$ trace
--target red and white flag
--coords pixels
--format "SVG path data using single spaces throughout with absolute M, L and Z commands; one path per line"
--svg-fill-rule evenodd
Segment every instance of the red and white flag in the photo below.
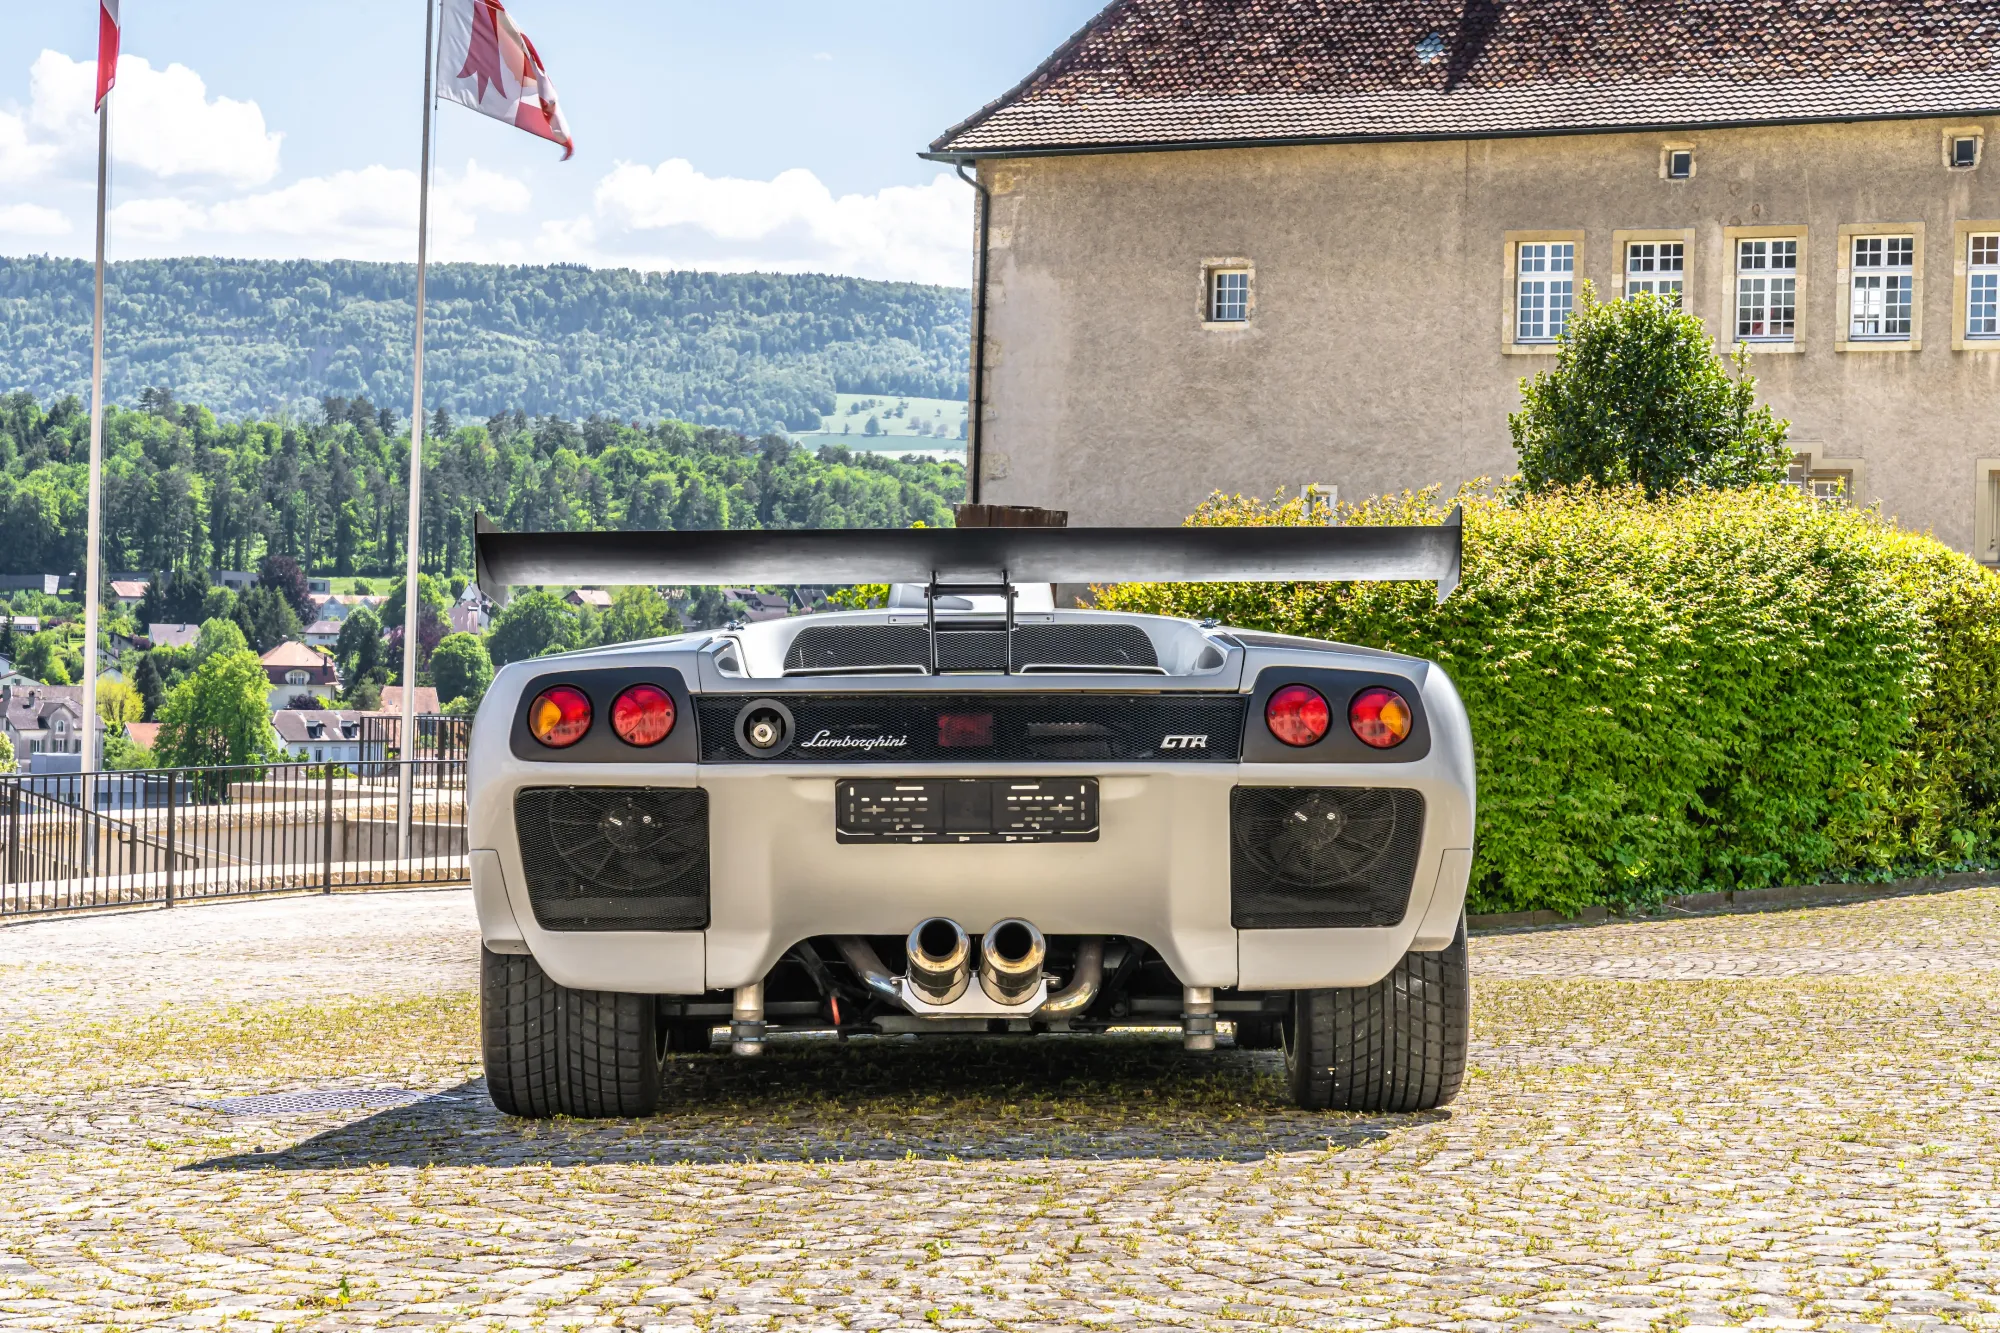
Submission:
M 105 99 L 114 84 L 120 43 L 119 0 L 100 0 L 96 109 L 101 109 Z
M 560 111 L 556 91 L 531 41 L 515 27 L 500 0 L 444 0 L 439 55 L 439 97 L 461 104 L 564 146 L 566 161 L 575 148 Z

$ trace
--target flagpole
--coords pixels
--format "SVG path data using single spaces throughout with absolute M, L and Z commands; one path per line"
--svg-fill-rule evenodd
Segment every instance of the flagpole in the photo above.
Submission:
M 104 415 L 103 388 L 104 366 L 106 207 L 107 198 L 109 97 L 107 93 L 98 106 L 99 129 L 95 257 L 95 279 L 88 500 L 85 611 L 86 642 L 83 659 L 83 732 L 81 770 L 85 775 L 97 771 L 101 756 L 97 736 L 96 709 L 101 581 L 102 450 Z M 86 776 L 82 783 L 85 809 L 94 809 L 94 783 Z
M 406 861 L 412 857 L 411 830 L 415 754 L 417 750 L 416 703 L 419 620 L 419 577 L 422 453 L 424 430 L 423 384 L 428 216 L 432 145 L 435 0 L 426 0 L 423 119 L 415 305 L 414 383 L 409 462 L 409 492 L 402 678 L 403 682 L 398 813 L 399 856 Z

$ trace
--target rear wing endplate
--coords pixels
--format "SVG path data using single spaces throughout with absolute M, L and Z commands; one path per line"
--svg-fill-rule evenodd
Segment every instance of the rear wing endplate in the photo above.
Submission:
M 757 585 L 900 583 L 999 589 L 1027 583 L 1424 581 L 1435 583 L 1440 602 L 1459 586 L 1462 551 L 1462 509 L 1454 509 L 1443 525 L 1403 526 L 1093 528 L 1036 527 L 507 533 L 495 530 L 482 513 L 475 517 L 477 582 L 484 593 L 503 603 L 512 586 Z

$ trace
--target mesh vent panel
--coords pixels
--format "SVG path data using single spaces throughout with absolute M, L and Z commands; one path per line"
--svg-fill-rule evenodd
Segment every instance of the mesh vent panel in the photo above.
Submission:
M 1400 923 L 1407 910 L 1423 834 L 1425 807 L 1420 793 L 1399 789 L 1237 787 L 1232 794 L 1232 924 L 1239 929 L 1382 927 Z
M 795 718 L 794 740 L 777 760 L 784 763 L 907 764 L 911 762 L 1152 761 L 1234 763 L 1237 758 L 1247 702 L 1242 695 L 1163 694 L 957 695 L 940 693 L 917 695 L 781 696 Z M 735 718 L 748 700 L 711 696 L 696 699 L 703 761 L 713 763 L 764 762 L 745 753 L 735 741 Z M 955 729 L 939 724 L 943 717 L 991 719 L 991 724 L 956 729 L 959 740 L 982 739 L 987 743 L 944 745 Z
M 704 929 L 709 919 L 708 792 L 697 789 L 567 787 L 520 790 L 515 798 L 516 831 L 531 904 L 540 927 L 553 931 L 647 931 Z
M 821 625 L 802 628 L 787 651 L 784 670 L 789 674 L 876 670 L 887 668 L 929 670 L 929 633 L 923 625 Z M 1013 649 L 1015 670 L 1044 670 L 1066 666 L 1097 670 L 1131 669 L 1150 672 L 1158 670 L 1158 657 L 1146 632 L 1131 624 L 1035 624 L 1017 626 Z M 1004 629 L 941 629 L 938 635 L 939 665 L 945 671 L 1003 671 L 1007 664 L 1007 637 Z

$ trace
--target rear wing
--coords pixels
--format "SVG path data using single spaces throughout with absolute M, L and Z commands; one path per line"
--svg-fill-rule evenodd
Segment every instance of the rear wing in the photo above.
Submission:
M 512 586 L 712 585 L 904 583 L 929 585 L 934 592 L 999 591 L 1024 583 L 1425 581 L 1435 584 L 1440 602 L 1459 586 L 1462 550 L 1462 510 L 1454 509 L 1443 525 L 1405 526 L 1085 528 L 1032 527 L 507 533 L 495 530 L 482 513 L 475 517 L 477 582 L 484 593 L 504 603 Z

